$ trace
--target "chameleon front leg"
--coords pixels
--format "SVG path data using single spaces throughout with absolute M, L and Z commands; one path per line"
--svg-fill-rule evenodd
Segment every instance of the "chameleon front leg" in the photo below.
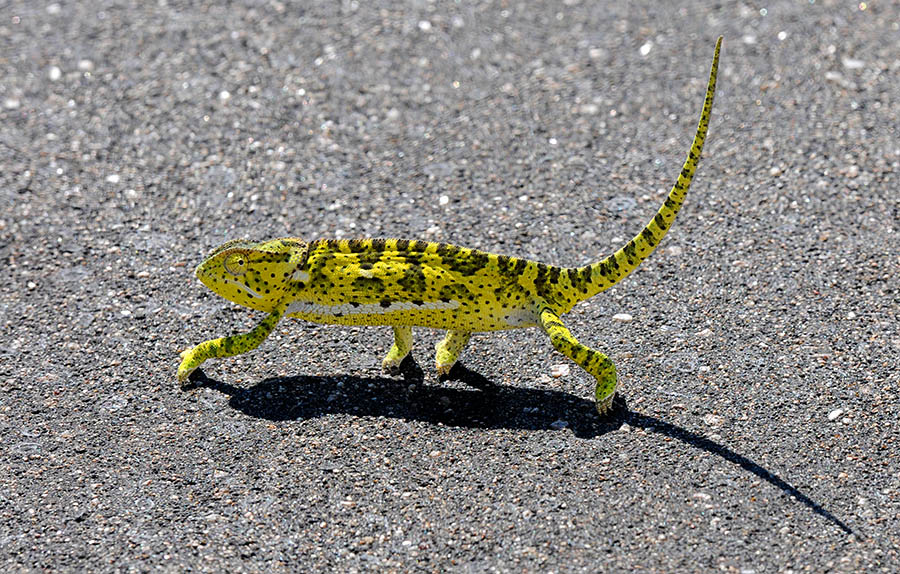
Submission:
M 248 332 L 206 341 L 190 349 L 184 351 L 180 354 L 182 361 L 178 369 L 178 379 L 182 386 L 186 384 L 191 373 L 196 370 L 206 359 L 232 356 L 244 353 L 256 348 L 267 338 L 284 314 L 286 306 L 280 303 L 269 315 L 254 328 Z
M 436 344 L 436 368 L 439 375 L 444 375 L 448 374 L 453 366 L 457 361 L 461 352 L 469 341 L 471 336 L 471 332 L 455 330 L 449 330 L 444 338 Z
M 614 363 L 604 354 L 579 343 L 561 321 L 558 315 L 549 309 L 543 308 L 540 315 L 541 327 L 548 334 L 555 349 L 572 360 L 594 377 L 597 381 L 595 391 L 596 408 L 601 415 L 605 414 L 611 407 L 617 384 L 616 372 Z
M 393 326 L 394 341 L 389 351 L 382 362 L 383 371 L 392 375 L 397 375 L 400 371 L 400 366 L 402 362 L 411 350 L 413 341 L 411 326 Z

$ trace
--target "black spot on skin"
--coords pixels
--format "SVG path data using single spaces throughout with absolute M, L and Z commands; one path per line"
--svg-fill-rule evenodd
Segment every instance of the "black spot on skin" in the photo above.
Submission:
M 409 240 L 405 239 L 398 239 L 396 243 L 396 247 L 397 251 L 407 251 L 409 247 Z
M 367 261 L 365 262 L 360 263 L 360 269 L 365 270 L 370 270 L 375 266 L 370 262 Z
M 411 293 L 419 293 L 424 292 L 426 285 L 426 277 L 421 267 L 416 264 L 405 269 L 402 276 L 397 282 L 403 289 Z
M 580 282 L 585 285 L 590 284 L 592 271 L 590 265 L 581 269 L 580 276 Z M 601 275 L 606 276 L 608 272 L 605 261 L 599 264 L 599 271 Z
M 362 276 L 353 279 L 350 286 L 354 292 L 362 294 L 382 294 L 385 290 L 385 283 L 379 278 L 360 277 Z
M 439 293 L 440 299 L 446 303 L 454 299 L 459 301 L 474 300 L 474 297 L 467 287 L 462 284 L 454 284 L 450 285 L 446 285 L 442 287 Z
M 456 256 L 459 250 L 456 246 L 442 243 L 438 245 L 436 252 L 440 257 L 445 258 L 452 258 Z
M 487 266 L 489 260 L 489 256 L 485 253 L 480 251 L 473 251 L 470 256 L 470 260 L 473 265 L 478 269 L 482 269 Z
M 498 265 L 501 270 L 505 270 L 509 265 L 510 259 L 512 259 L 508 256 L 504 255 L 500 255 L 499 257 L 498 255 Z
M 516 274 L 521 275 L 527 267 L 527 262 L 523 259 L 517 259 L 513 271 Z
M 382 238 L 378 238 L 380 239 L 375 239 L 371 240 L 371 250 L 379 252 L 383 252 L 385 248 L 386 240 Z
M 367 251 L 367 245 L 368 241 L 359 239 L 352 239 L 348 241 L 348 247 L 351 253 L 361 253 Z
M 384 299 L 380 301 L 380 306 L 383 308 L 387 308 L 391 305 L 392 301 L 388 299 Z
M 548 279 L 549 283 L 554 285 L 558 284 L 559 278 L 562 271 L 559 267 L 552 267 L 550 270 Z
M 623 253 L 627 256 L 629 260 L 629 264 L 632 264 L 630 260 L 636 257 L 635 243 L 632 239 L 623 249 Z
M 417 306 L 421 306 L 424 305 L 424 301 L 420 300 L 413 300 L 412 303 Z

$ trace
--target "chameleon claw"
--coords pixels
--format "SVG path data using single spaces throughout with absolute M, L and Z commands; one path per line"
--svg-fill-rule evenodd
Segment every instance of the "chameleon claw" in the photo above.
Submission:
M 182 389 L 190 387 L 190 382 L 196 378 L 197 370 L 203 361 L 198 361 L 195 354 L 195 349 L 191 348 L 180 352 L 179 355 L 182 360 L 177 372 L 177 379 Z
M 443 377 L 449 375 L 455 363 L 448 364 L 436 364 L 436 371 L 439 377 Z
M 598 400 L 596 403 L 596 408 L 599 415 L 603 416 L 611 412 L 615 393 L 609 394 L 609 396 L 602 400 Z
M 183 369 L 180 367 L 177 374 L 178 381 L 182 389 L 190 386 L 192 375 L 196 372 L 196 368 L 188 369 Z
M 610 371 L 603 373 L 597 380 L 597 384 L 595 388 L 595 396 L 597 412 L 601 415 L 605 415 L 611 411 L 617 388 L 617 378 L 614 368 L 610 362 Z
M 384 373 L 393 376 L 399 376 L 401 373 L 401 366 L 402 360 L 398 361 L 389 360 L 385 359 L 382 363 L 382 369 Z

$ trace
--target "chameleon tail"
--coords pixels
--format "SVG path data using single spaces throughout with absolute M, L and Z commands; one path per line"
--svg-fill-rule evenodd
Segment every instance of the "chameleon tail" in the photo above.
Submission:
M 683 167 L 673 188 L 653 219 L 646 225 L 642 231 L 618 251 L 599 262 L 577 269 L 578 278 L 586 282 L 581 287 L 581 301 L 607 289 L 625 278 L 645 259 L 653 252 L 667 232 L 681 207 L 686 196 L 699 161 L 709 125 L 716 84 L 718 64 L 722 37 L 718 37 L 709 77 L 705 100 L 697 130 Z

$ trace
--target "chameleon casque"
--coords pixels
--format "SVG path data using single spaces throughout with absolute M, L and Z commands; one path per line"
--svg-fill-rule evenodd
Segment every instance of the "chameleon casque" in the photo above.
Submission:
M 183 352 L 177 378 L 185 386 L 193 372 L 207 359 L 246 353 L 261 344 L 285 315 L 323 324 L 358 325 L 388 325 L 393 328 L 394 342 L 383 361 L 384 371 L 395 375 L 413 345 L 412 326 L 447 330 L 446 336 L 436 345 L 436 364 L 439 374 L 448 373 L 474 332 L 534 327 L 539 326 L 549 337 L 555 349 L 572 360 L 596 379 L 595 395 L 597 410 L 603 415 L 611 406 L 617 386 L 616 368 L 605 354 L 579 343 L 559 318 L 579 303 L 620 282 L 654 251 L 674 220 L 686 196 L 701 155 L 713 104 L 721 42 L 718 38 L 699 124 L 679 177 L 662 206 L 641 232 L 615 253 L 598 262 L 581 267 L 564 268 L 448 244 L 402 239 L 321 239 L 309 242 L 291 237 L 262 242 L 234 240 L 219 246 L 196 270 L 196 275 L 208 288 L 230 301 L 269 314 L 249 332 L 206 341 Z

